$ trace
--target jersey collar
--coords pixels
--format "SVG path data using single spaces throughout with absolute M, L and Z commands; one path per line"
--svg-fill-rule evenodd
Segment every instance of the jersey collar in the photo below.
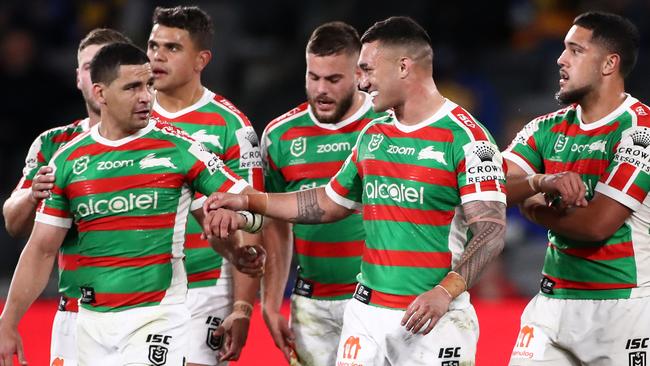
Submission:
M 131 135 L 118 140 L 110 140 L 101 136 L 99 132 L 99 128 L 101 121 L 90 129 L 90 134 L 93 139 L 97 142 L 103 145 L 114 147 L 122 146 L 143 136 L 152 130 L 156 123 L 154 119 L 150 119 L 148 125 L 135 133 Z
M 176 112 L 170 112 L 166 110 L 157 102 L 157 98 L 154 100 L 153 109 L 155 112 L 167 119 L 175 119 L 190 112 L 194 111 L 205 105 L 215 98 L 215 94 L 206 88 L 204 87 L 203 93 L 200 99 L 195 103 L 191 105 Z
M 431 116 L 422 121 L 417 123 L 413 125 L 407 125 L 400 122 L 394 117 L 394 123 L 396 128 L 402 132 L 409 133 L 417 130 L 421 128 L 429 125 L 439 120 L 452 111 L 457 105 L 453 102 L 445 98 L 444 104 Z
M 363 94 L 364 100 L 362 104 L 357 111 L 347 118 L 339 122 L 331 124 L 323 123 L 319 122 L 313 112 L 311 107 L 308 103 L 308 110 L 309 116 L 315 125 L 324 129 L 331 130 L 337 130 L 342 128 L 360 119 L 372 106 L 372 101 L 370 95 L 364 92 L 360 92 Z
M 626 99 L 614 110 L 606 116 L 594 122 L 590 123 L 583 123 L 582 118 L 582 109 L 579 104 L 576 108 L 576 116 L 579 122 L 581 130 L 588 131 L 593 130 L 606 125 L 613 121 L 617 117 L 622 114 L 627 109 L 634 104 L 638 102 L 638 100 L 630 95 L 626 93 Z

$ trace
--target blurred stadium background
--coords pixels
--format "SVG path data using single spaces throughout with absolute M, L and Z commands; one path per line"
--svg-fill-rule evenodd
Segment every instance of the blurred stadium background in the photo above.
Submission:
M 401 1 L 318 0 L 234 1 L 63 0 L 4 0 L 0 6 L 0 107 L 2 122 L 0 140 L 0 196 L 6 200 L 20 176 L 24 157 L 33 138 L 43 130 L 84 117 L 85 112 L 81 97 L 75 86 L 76 48 L 80 39 L 94 27 L 111 27 L 123 32 L 144 48 L 151 26 L 151 14 L 155 6 L 198 5 L 212 15 L 216 31 L 212 62 L 204 73 L 204 85 L 231 100 L 247 114 L 260 134 L 268 121 L 304 101 L 304 47 L 310 32 L 322 22 L 341 19 L 355 26 L 361 33 L 376 21 L 392 15 L 407 15 L 414 18 L 427 29 L 433 41 L 435 56 L 434 76 L 443 94 L 468 109 L 491 130 L 501 147 L 505 148 L 516 132 L 532 118 L 559 108 L 553 97 L 557 87 L 558 74 L 556 60 L 563 48 L 562 40 L 575 15 L 587 10 L 607 10 L 629 17 L 641 30 L 642 43 L 638 65 L 627 81 L 627 91 L 647 104 L 650 96 L 649 49 L 650 22 L 644 21 L 650 11 L 650 1 L 635 0 L 597 1 L 548 0 L 440 1 L 423 0 Z M 501 258 L 489 269 L 473 293 L 482 326 L 478 365 L 497 365 L 505 363 L 517 332 L 518 317 L 526 301 L 537 292 L 545 245 L 545 231 L 527 223 L 514 209 L 509 214 L 507 245 Z M 47 300 L 56 298 L 56 281 L 51 281 L 41 303 L 31 312 L 22 327 L 38 345 L 27 350 L 35 365 L 47 364 L 50 322 L 55 303 Z M 4 230 L 0 230 L 0 300 L 6 295 L 13 270 L 25 240 L 12 240 Z M 278 356 L 257 313 L 252 337 L 240 364 L 256 365 L 255 359 L 271 360 Z

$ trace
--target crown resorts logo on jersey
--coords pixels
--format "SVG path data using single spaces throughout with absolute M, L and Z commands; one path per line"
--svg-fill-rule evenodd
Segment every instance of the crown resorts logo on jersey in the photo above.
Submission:
M 204 163 L 208 171 L 211 175 L 215 174 L 218 170 L 222 168 L 224 165 L 223 161 L 220 159 L 213 153 L 200 143 L 193 143 L 188 150 L 189 152 L 199 160 Z
M 223 146 L 221 144 L 219 135 L 215 135 L 207 134 L 206 129 L 202 129 L 195 132 L 191 135 L 192 138 L 199 142 L 204 143 L 208 143 L 214 146 L 219 149 L 223 149 Z
M 427 159 L 436 161 L 444 165 L 447 165 L 446 161 L 444 157 L 444 152 L 440 151 L 436 151 L 434 147 L 433 146 L 430 146 L 423 148 L 418 154 L 417 160 L 422 160 Z
M 73 162 L 73 172 L 76 176 L 77 175 L 81 174 L 87 170 L 89 161 L 90 160 L 89 156 L 85 155 L 77 159 Z
M 304 137 L 300 137 L 296 138 L 291 141 L 290 149 L 290 153 L 295 157 L 299 157 L 303 155 L 306 151 L 307 147 L 307 139 Z
M 235 132 L 238 142 L 240 150 L 240 169 L 246 169 L 256 167 L 262 167 L 261 152 L 259 145 L 259 141 L 255 132 L 252 126 L 248 126 L 240 129 Z
M 497 180 L 505 180 L 505 175 L 502 166 L 503 160 L 496 147 L 491 143 L 487 141 L 475 141 L 465 145 L 463 148 L 465 152 L 466 160 L 466 178 L 467 184 L 479 183 L 484 181 Z
M 157 158 L 155 153 L 150 153 L 140 160 L 139 165 L 141 169 L 151 168 L 156 167 L 166 167 L 174 169 L 178 169 L 172 162 L 170 157 L 165 157 Z
M 615 153 L 614 160 L 619 163 L 627 163 L 635 167 L 640 169 L 647 174 L 650 174 L 650 152 L 648 148 L 650 145 L 650 129 L 645 127 L 633 127 L 623 132 L 620 143 Z
M 384 136 L 380 134 L 371 134 L 371 139 L 368 145 L 368 152 L 372 152 L 378 149 L 384 138 Z

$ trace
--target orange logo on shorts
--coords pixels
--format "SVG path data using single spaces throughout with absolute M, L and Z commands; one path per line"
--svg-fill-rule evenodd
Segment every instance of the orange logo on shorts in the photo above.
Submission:
M 55 358 L 52 363 L 51 366 L 64 366 L 64 360 L 59 358 Z
M 349 336 L 344 345 L 343 356 L 343 358 L 352 359 L 356 359 L 358 355 L 359 350 L 361 349 L 359 337 Z
M 520 332 L 520 338 L 519 347 L 528 347 L 531 341 L 534 336 L 534 328 L 529 326 L 523 326 Z M 526 343 L 525 341 L 527 336 L 528 337 Z

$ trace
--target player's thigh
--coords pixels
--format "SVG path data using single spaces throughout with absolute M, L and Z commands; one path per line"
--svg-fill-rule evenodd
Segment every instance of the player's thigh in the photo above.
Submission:
M 78 357 L 77 352 L 77 313 L 68 311 L 57 311 L 53 321 L 51 342 L 50 349 L 50 365 L 55 366 L 76 366 Z
M 212 334 L 223 321 L 230 313 L 232 308 L 232 299 L 229 286 L 225 285 L 218 285 L 210 287 L 189 289 L 186 303 L 191 315 L 191 319 L 189 324 L 188 343 L 186 354 L 186 359 L 189 364 L 207 365 L 211 366 L 218 365 L 226 365 L 228 362 L 218 363 L 218 355 L 223 346 L 224 337 L 214 337 Z
M 333 365 L 336 359 L 336 354 L 343 323 L 343 312 L 339 308 L 344 307 L 348 300 L 317 300 L 294 294 L 291 299 L 291 327 L 295 335 L 295 349 L 299 360 L 303 365 L 320 366 L 326 366 Z
M 336 365 L 345 366 L 359 365 L 370 366 L 383 366 L 387 364 L 383 350 L 384 345 L 380 341 L 385 338 L 386 331 L 380 324 L 387 319 L 381 319 L 381 315 L 378 314 L 380 309 L 369 305 L 364 304 L 356 300 L 348 301 L 344 315 L 343 327 L 337 351 L 336 361 Z
M 425 335 L 421 331 L 416 334 L 407 331 L 403 326 L 399 327 L 387 337 L 387 357 L 392 365 L 409 366 L 423 366 L 433 365 L 437 366 L 470 365 L 475 364 L 476 349 L 479 333 L 479 326 L 477 317 L 473 307 L 469 305 L 464 308 L 450 310 L 441 317 L 431 332 Z M 400 312 L 402 317 L 404 312 Z
M 79 365 L 108 366 L 121 365 L 121 356 L 116 348 L 112 339 L 108 334 L 114 330 L 116 322 L 114 313 L 100 313 L 80 308 L 77 317 L 77 361 Z
M 161 305 L 145 308 L 141 308 L 136 310 L 147 310 L 146 319 L 142 322 L 140 327 L 129 334 L 124 335 L 125 346 L 121 350 L 122 364 L 127 365 L 141 364 L 158 366 L 165 365 L 183 365 L 187 346 L 187 338 L 190 315 L 184 303 L 175 305 Z M 142 311 L 131 315 L 131 319 L 122 319 L 128 321 L 138 322 L 137 318 L 144 319 Z

